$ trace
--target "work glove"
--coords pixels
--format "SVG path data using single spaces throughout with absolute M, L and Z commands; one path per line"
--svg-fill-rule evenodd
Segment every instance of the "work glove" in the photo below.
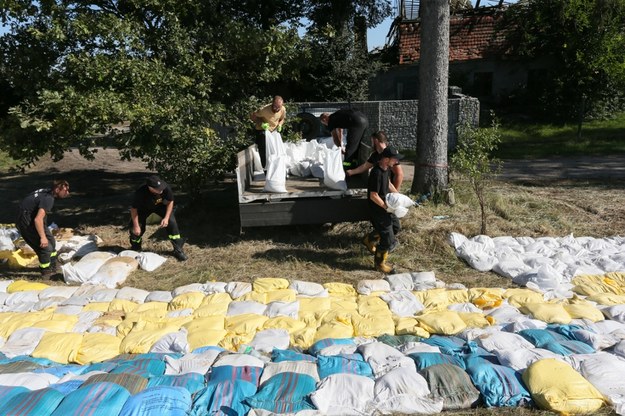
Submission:
M 265 122 L 261 124 L 261 128 L 264 130 L 268 130 L 269 128 L 269 123 Z
M 282 125 L 278 125 L 277 130 L 280 134 L 282 131 Z

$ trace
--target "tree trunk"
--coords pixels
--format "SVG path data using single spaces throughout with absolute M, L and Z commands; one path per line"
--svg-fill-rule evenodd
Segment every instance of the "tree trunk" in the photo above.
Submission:
M 421 25 L 420 30 L 421 36 L 419 70 L 419 95 L 417 129 L 417 162 L 415 168 L 415 175 L 411 189 L 412 193 L 438 193 L 447 187 L 448 173 L 447 159 L 448 143 L 448 73 L 449 51 L 449 17 L 450 9 L 448 0 L 423 0 L 420 5 L 421 9 Z

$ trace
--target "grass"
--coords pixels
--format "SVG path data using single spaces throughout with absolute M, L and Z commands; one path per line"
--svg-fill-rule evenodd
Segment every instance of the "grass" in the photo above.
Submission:
M 502 159 L 544 158 L 554 156 L 601 155 L 620 154 L 625 153 L 625 111 L 607 120 L 593 120 L 583 124 L 581 140 L 577 138 L 577 125 L 573 123 L 559 125 L 543 123 L 509 122 L 503 121 L 501 127 L 502 141 L 495 156 Z

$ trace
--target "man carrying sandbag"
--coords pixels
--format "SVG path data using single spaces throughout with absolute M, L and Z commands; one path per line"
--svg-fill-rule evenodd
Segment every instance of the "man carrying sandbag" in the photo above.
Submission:
M 345 170 L 354 168 L 358 166 L 358 151 L 362 140 L 368 127 L 368 120 L 363 113 L 355 109 L 341 109 L 331 114 L 326 112 L 320 115 L 320 120 L 331 132 L 335 145 L 342 148 L 342 143 L 343 129 L 347 129 L 346 146 L 344 151 L 343 166 Z
M 280 96 L 274 96 L 272 103 L 266 105 L 251 114 L 250 118 L 255 124 L 255 142 L 258 148 L 263 168 L 266 169 L 266 154 L 265 131 L 276 131 L 281 132 L 286 118 L 286 110 L 283 104 L 283 98 Z
M 375 230 L 380 236 L 380 240 L 375 250 L 374 257 L 375 269 L 386 274 L 391 274 L 395 273 L 393 267 L 386 263 L 389 251 L 395 240 L 395 235 L 402 229 L 398 218 L 394 214 L 387 212 L 386 196 L 389 192 L 394 193 L 398 192 L 390 180 L 390 175 L 391 167 L 399 162 L 404 157 L 395 148 L 388 146 L 381 152 L 379 161 L 371 170 L 369 174 L 368 187 L 368 199 L 370 210 L 372 224 Z
M 69 197 L 69 185 L 67 181 L 63 180 L 55 180 L 51 188 L 45 188 L 36 190 L 32 192 L 21 201 L 17 218 L 16 225 L 23 239 L 36 252 L 40 265 L 40 270 L 42 277 L 50 279 L 58 270 L 57 265 L 56 241 L 49 229 L 47 223 L 47 214 L 51 212 L 56 198 L 62 199 Z
M 146 221 L 150 214 L 154 213 L 161 217 L 160 227 L 167 229 L 168 237 L 172 244 L 174 257 L 180 261 L 186 261 L 187 257 L 183 250 L 184 240 L 181 238 L 179 228 L 174 213 L 174 195 L 169 185 L 156 175 L 152 175 L 147 178 L 146 183 L 135 191 L 134 197 L 130 211 L 131 219 L 129 226 L 130 232 L 129 238 L 132 250 L 141 251 L 142 247 L 142 236 L 145 232 L 146 228 Z

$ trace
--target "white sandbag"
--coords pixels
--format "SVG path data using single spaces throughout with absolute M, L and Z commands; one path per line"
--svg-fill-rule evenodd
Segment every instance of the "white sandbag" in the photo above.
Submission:
M 615 305 L 602 308 L 601 312 L 609 319 L 622 323 L 625 323 L 625 305 Z
M 459 233 L 453 232 L 451 232 L 448 239 L 450 245 L 456 250 L 460 247 L 467 241 L 468 241 L 467 237 Z
M 73 236 L 68 240 L 57 240 L 57 252 L 58 260 L 62 263 L 66 263 L 73 259 L 79 259 L 87 255 L 98 250 L 98 243 L 102 241 L 96 235 L 91 235 L 87 236 Z
M 40 291 L 36 290 L 29 290 L 25 291 L 21 291 L 12 293 L 5 299 L 5 305 L 12 307 L 16 307 L 22 304 L 27 303 L 33 305 L 39 301 L 39 297 Z
M 483 272 L 491 270 L 498 261 L 487 246 L 478 242 L 467 240 L 456 250 L 456 255 L 466 261 L 469 265 L 475 269 Z
M 348 355 L 356 353 L 360 344 L 353 343 L 355 344 L 334 344 L 323 348 L 317 352 L 316 356 L 327 356 Z
M 290 283 L 289 288 L 296 291 L 297 295 L 316 297 L 328 297 L 328 292 L 321 284 L 313 282 L 308 282 L 299 280 L 295 280 Z
M 512 279 L 518 275 L 529 271 L 531 267 L 524 263 L 520 258 L 516 257 L 509 256 L 502 260 L 501 258 L 493 267 L 492 271 L 501 276 Z
M 266 167 L 268 171 L 272 161 L 278 158 L 282 158 L 282 159 L 285 164 L 285 173 L 286 169 L 287 154 L 285 145 L 283 141 L 279 132 L 275 131 L 272 132 L 268 130 L 265 130 L 266 158 L 267 165 Z
M 325 178 L 324 177 L 324 166 L 322 162 L 316 161 L 310 165 L 311 175 L 316 178 L 321 179 Z
M 248 282 L 227 282 L 225 289 L 232 299 L 236 299 L 252 291 L 252 284 Z
M 532 283 L 541 291 L 556 290 L 561 282 L 562 284 L 562 275 L 549 265 L 544 265 L 536 269 L 528 271 L 514 277 L 512 281 L 522 286 L 526 286 L 530 283 Z
M 287 193 L 286 184 L 286 170 L 285 157 L 275 156 L 268 164 L 264 188 L 264 192 L 277 193 Z
M 518 319 L 526 317 L 516 308 L 508 304 L 502 304 L 502 305 L 490 311 L 487 315 L 493 318 L 497 324 L 507 323 L 512 322 Z
M 476 341 L 481 347 L 490 352 L 498 350 L 533 349 L 534 345 L 521 336 L 515 333 L 496 331 L 485 336 L 479 337 Z
M 425 290 L 438 287 L 437 282 L 434 271 L 424 271 L 422 272 L 415 272 L 411 273 L 413 281 L 414 290 Z
M 380 342 L 376 341 L 358 346 L 358 350 L 363 356 L 363 357 L 369 364 L 371 366 L 375 376 L 379 377 L 396 368 L 405 367 L 412 371 L 416 372 L 416 367 L 415 363 L 411 358 L 404 355 L 399 351 L 391 346 Z
M 31 312 L 36 309 L 34 309 L 34 308 L 37 303 L 38 302 L 30 302 L 27 301 L 19 303 L 12 305 L 5 305 L 4 308 L 3 313 L 4 311 L 17 312 Z
M 615 344 L 615 345 L 612 351 L 615 355 L 620 357 L 625 360 L 625 340 L 622 340 Z
M 27 388 L 32 391 L 46 388 L 53 384 L 57 383 L 60 377 L 47 373 L 22 372 L 24 373 L 10 373 L 0 374 L 0 386 L 22 386 Z
M 287 330 L 281 329 L 268 329 L 266 330 L 262 330 L 257 332 L 249 345 L 253 347 L 256 350 L 262 353 L 271 353 L 274 348 L 285 350 L 289 348 L 290 342 L 290 336 Z
M 374 397 L 374 388 L 375 382 L 371 378 L 353 374 L 333 374 L 323 379 L 317 386 L 317 389 L 309 396 L 315 406 L 322 414 L 332 416 L 352 415 L 359 416 L 367 414 L 370 402 Z
M 191 293 L 196 292 L 205 293 L 205 285 L 201 283 L 192 283 L 190 284 L 174 288 L 171 293 L 174 298 L 180 295 L 187 293 Z
M 386 194 L 385 199 L 386 204 L 387 202 L 387 212 L 394 214 L 396 217 L 401 218 L 405 216 L 411 207 L 415 206 L 415 202 L 406 195 L 396 192 Z
M 398 347 L 398 350 L 404 354 L 407 355 L 414 353 L 420 353 L 425 352 L 430 353 L 441 353 L 440 348 L 437 346 L 427 344 L 422 342 L 411 341 L 403 344 Z
M 436 400 L 429 398 L 430 392 L 428 384 L 424 377 L 417 372 L 407 368 L 397 368 L 376 380 L 374 388 L 374 398 L 371 404 L 373 409 L 382 414 L 437 414 L 441 412 L 443 407 L 443 402 L 442 397 Z
M 136 288 L 132 287 L 121 287 L 117 292 L 115 298 L 118 299 L 126 300 L 141 304 L 145 302 L 146 297 L 151 293 L 146 290 Z
M 142 252 L 135 258 L 139 263 L 139 267 L 143 270 L 151 272 L 157 269 L 164 264 L 167 260 L 167 258 L 158 254 L 151 252 Z
M 112 288 L 100 288 L 89 295 L 88 299 L 92 302 L 110 302 L 116 298 L 118 293 L 120 289 Z
M 128 250 L 124 250 L 119 253 L 118 252 L 118 257 L 128 257 L 136 259 L 141 253 L 141 252 L 129 249 Z
M 173 298 L 173 294 L 169 291 L 153 291 L 149 293 L 145 299 L 145 302 L 160 302 L 169 303 Z
M 78 315 L 78 321 L 74 326 L 71 332 L 78 333 L 86 333 L 92 327 L 96 320 L 102 316 L 104 312 L 94 311 L 88 311 L 84 312 L 79 312 L 74 315 Z M 57 313 L 61 313 L 59 309 L 57 309 Z
M 155 342 L 150 349 L 150 352 L 155 353 L 188 353 L 190 349 L 187 338 L 187 330 L 183 328 L 181 330 L 164 335 Z
M 269 362 L 265 364 L 261 377 L 259 385 L 261 385 L 275 375 L 286 372 L 307 375 L 313 378 L 317 383 L 320 380 L 318 370 L 317 363 L 310 361 L 283 361 L 281 362 Z
M 62 298 L 66 299 L 70 297 L 75 293 L 79 286 L 51 286 L 40 291 L 39 295 L 39 299 L 42 300 L 50 298 Z
M 39 343 L 46 331 L 45 329 L 28 327 L 16 330 L 9 337 L 2 348 L 0 348 L 0 352 L 4 353 L 9 358 L 11 358 L 22 355 L 30 355 L 35 349 Z
M 204 284 L 204 293 L 208 295 L 219 293 L 226 293 L 227 282 L 217 282 L 209 281 Z
M 76 283 L 81 284 L 90 280 L 90 279 L 106 261 L 116 256 L 113 253 L 97 251 L 94 252 L 88 253 L 77 262 L 73 264 L 69 263 L 62 266 L 64 281 L 69 284 Z
M 253 314 L 264 315 L 267 305 L 254 301 L 232 301 L 228 306 L 227 316 L 234 316 L 242 314 Z
M 200 353 L 188 353 L 178 359 L 171 356 L 165 356 L 165 375 L 176 375 L 190 373 L 206 374 L 222 351 L 220 348 L 212 348 Z
M 358 281 L 357 285 L 356 290 L 360 295 L 369 295 L 373 292 L 390 292 L 390 286 L 387 280 L 381 279 L 373 279 L 365 280 L 367 279 Z
M 14 284 L 14 280 L 6 279 L 8 280 L 1 280 L 0 283 L 0 293 L 6 293 L 7 291 L 8 286 L 10 286 L 13 282 Z
M 138 269 L 139 264 L 136 260 L 125 257 L 115 257 L 106 261 L 88 281 L 91 284 L 102 284 L 109 288 L 113 288 L 124 283 L 128 277 L 133 271 Z
M 257 145 L 253 145 L 255 146 L 252 148 L 253 168 L 253 174 L 255 175 L 264 173 L 263 170 L 262 160 Z
M 289 302 L 276 301 L 268 303 L 264 315 L 270 318 L 281 316 L 289 317 L 294 319 L 298 319 L 300 305 L 299 301 Z
M 325 158 L 323 162 L 324 170 L 324 185 L 330 189 L 345 191 L 347 190 L 347 184 L 345 180 L 345 172 L 343 168 L 343 162 L 342 153 L 340 148 L 326 150 L 325 154 Z
M 492 351 L 497 357 L 501 365 L 506 366 L 518 371 L 523 371 L 533 363 L 542 359 L 551 358 L 559 359 L 563 361 L 566 361 L 563 356 L 542 348 L 531 348 L 527 349 L 499 350 Z
M 604 353 L 596 353 L 594 354 L 587 354 L 581 362 L 578 370 L 581 374 L 587 380 L 605 396 L 609 399 L 619 414 L 621 414 L 625 408 L 625 385 L 622 381 L 625 373 L 625 362 L 612 354 Z
M 213 364 L 213 367 L 227 366 L 242 367 L 247 366 L 265 368 L 265 362 L 259 358 L 249 354 L 235 353 L 231 353 L 229 354 L 222 354 L 217 357 Z
M 391 291 L 407 290 L 411 291 L 414 290 L 414 286 L 413 277 L 412 273 L 399 273 L 397 274 L 386 275 L 385 278 L 389 283 Z
M 406 290 L 389 292 L 380 294 L 380 298 L 386 302 L 391 312 L 400 317 L 408 317 L 413 316 L 425 309 L 424 305 L 417 299 L 411 291 Z

